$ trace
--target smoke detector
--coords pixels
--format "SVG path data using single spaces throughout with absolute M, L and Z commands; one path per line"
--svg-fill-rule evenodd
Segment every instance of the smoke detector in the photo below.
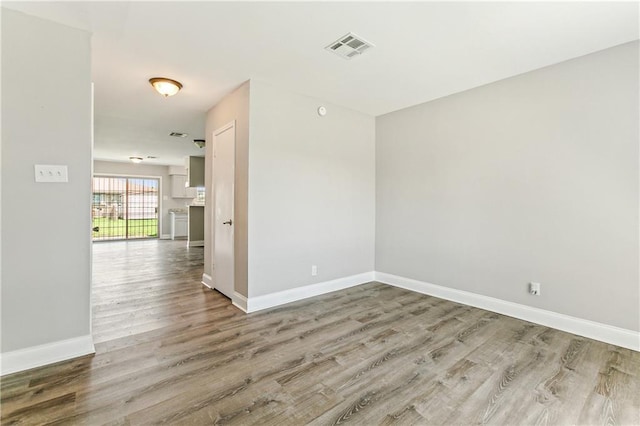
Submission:
M 368 42 L 361 37 L 358 36 L 353 33 L 349 33 L 341 37 L 324 48 L 324 49 L 332 52 L 345 59 L 349 60 L 361 54 L 370 48 L 375 47 L 373 44 Z

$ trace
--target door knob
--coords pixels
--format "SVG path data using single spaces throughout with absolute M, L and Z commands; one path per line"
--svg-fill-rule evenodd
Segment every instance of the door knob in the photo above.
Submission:
M 231 219 L 228 221 L 222 223 L 225 225 L 229 225 L 231 226 L 232 225 L 232 221 Z

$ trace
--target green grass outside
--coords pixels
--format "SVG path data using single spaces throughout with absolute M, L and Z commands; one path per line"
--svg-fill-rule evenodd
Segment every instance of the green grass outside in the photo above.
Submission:
M 107 218 L 93 218 L 92 224 L 92 228 L 99 227 L 99 232 L 92 231 L 93 240 L 107 238 L 120 238 L 124 239 L 126 236 L 126 222 L 123 218 L 115 220 Z M 129 238 L 157 237 L 158 227 L 158 219 L 128 219 L 129 229 Z

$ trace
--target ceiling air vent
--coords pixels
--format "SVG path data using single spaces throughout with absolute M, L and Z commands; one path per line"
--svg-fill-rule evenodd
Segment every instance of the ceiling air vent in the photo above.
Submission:
M 187 136 L 188 134 L 186 133 L 176 132 L 172 132 L 168 135 L 175 137 L 179 137 L 183 138 Z
M 326 50 L 331 51 L 346 59 L 350 59 L 361 54 L 370 48 L 375 46 L 362 38 L 352 33 L 349 33 L 325 47 Z

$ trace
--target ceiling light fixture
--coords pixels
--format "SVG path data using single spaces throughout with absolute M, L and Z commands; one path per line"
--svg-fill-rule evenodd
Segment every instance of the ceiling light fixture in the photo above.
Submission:
M 131 156 L 133 157 L 129 157 L 129 160 L 134 163 L 139 163 L 143 161 L 143 158 L 141 157 L 137 157 Z
M 205 140 L 203 139 L 194 139 L 194 144 L 199 148 L 204 148 L 205 144 Z
M 175 80 L 165 78 L 155 77 L 157 78 L 152 78 L 148 81 L 153 87 L 156 91 L 165 97 L 172 96 L 178 93 L 179 90 L 183 87 L 181 83 Z

